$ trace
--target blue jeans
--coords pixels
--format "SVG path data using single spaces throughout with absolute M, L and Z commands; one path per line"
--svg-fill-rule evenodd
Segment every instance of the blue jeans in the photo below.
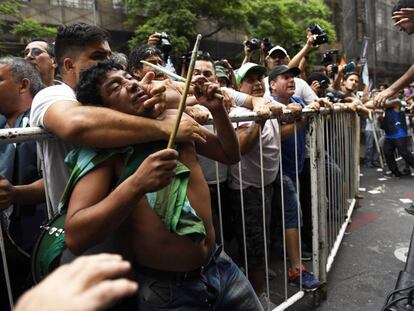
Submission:
M 189 280 L 167 279 L 162 279 L 139 272 L 139 267 L 137 270 L 137 280 L 139 284 L 138 299 L 138 311 L 149 311 L 174 310 L 179 311 L 192 310 L 223 310 L 259 311 L 263 309 L 252 287 L 246 277 L 241 271 L 222 250 L 214 255 L 204 271 L 198 278 Z

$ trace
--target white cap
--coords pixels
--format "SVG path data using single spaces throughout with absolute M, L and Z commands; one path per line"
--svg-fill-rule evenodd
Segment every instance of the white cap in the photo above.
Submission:
M 277 50 L 279 50 L 283 52 L 287 57 L 288 55 L 288 54 L 286 50 L 282 47 L 278 45 L 275 46 L 271 49 L 269 50 L 268 54 L 269 56 L 274 52 Z

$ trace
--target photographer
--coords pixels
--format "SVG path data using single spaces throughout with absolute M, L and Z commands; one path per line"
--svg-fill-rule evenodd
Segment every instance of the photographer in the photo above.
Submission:
M 154 80 L 163 80 L 166 78 L 164 74 L 160 72 L 155 71 L 149 66 L 141 63 L 141 60 L 143 60 L 158 66 L 164 66 L 164 62 L 162 58 L 162 54 L 160 50 L 154 46 L 148 44 L 144 44 L 138 46 L 132 50 L 129 56 L 128 70 L 136 79 L 141 80 L 149 71 L 154 71 L 155 75 Z
M 327 43 L 327 37 L 322 28 L 318 24 L 313 24 L 308 27 L 307 34 L 307 42 L 303 47 L 291 60 L 288 65 L 290 67 L 299 67 L 301 70 L 301 78 L 306 79 L 305 69 L 306 61 L 306 57 L 314 50 L 319 48 L 320 44 Z
M 329 77 L 320 72 L 312 72 L 308 77 L 307 81 L 310 86 L 315 93 L 319 98 L 324 97 L 326 97 L 326 94 L 328 89 L 330 85 L 330 81 Z

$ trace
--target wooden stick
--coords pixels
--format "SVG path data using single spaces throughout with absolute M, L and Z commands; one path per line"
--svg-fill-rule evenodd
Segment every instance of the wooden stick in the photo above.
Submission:
M 187 73 L 187 78 L 185 84 L 184 90 L 181 96 L 179 105 L 178 109 L 177 118 L 174 127 L 173 131 L 171 134 L 169 139 L 167 148 L 171 149 L 173 147 L 174 143 L 178 130 L 182 115 L 184 111 L 187 98 L 187 96 L 192 78 L 193 73 L 196 59 L 200 43 L 202 37 L 201 34 L 198 34 L 197 37 L 192 53 L 191 59 L 188 72 Z
M 165 74 L 165 75 L 169 76 L 174 79 L 182 82 L 186 82 L 186 79 L 164 68 L 148 62 L 143 60 L 139 61 L 155 70 Z
M 188 80 L 184 78 L 164 68 L 148 62 L 143 60 L 139 61 L 155 70 L 165 74 L 165 75 L 169 76 L 174 79 L 185 83 Z M 218 99 L 222 100 L 223 98 L 222 94 L 216 93 L 213 96 Z

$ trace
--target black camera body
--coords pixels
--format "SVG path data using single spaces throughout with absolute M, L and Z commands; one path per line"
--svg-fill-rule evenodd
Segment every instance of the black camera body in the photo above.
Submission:
M 309 31 L 314 35 L 316 35 L 316 37 L 313 43 L 314 46 L 323 44 L 328 43 L 328 37 L 323 28 L 318 24 L 310 24 L 308 27 Z
M 321 80 L 319 83 L 321 88 L 326 89 L 329 87 L 329 81 L 325 80 Z
M 345 99 L 345 94 L 343 92 L 336 90 L 331 90 L 326 93 L 326 96 L 331 102 L 336 103 L 342 102 L 343 99 Z
M 163 53 L 167 55 L 171 52 L 172 48 L 172 45 L 170 41 L 169 36 L 166 32 L 161 32 L 159 35 L 160 42 L 159 44 L 159 48 Z
M 245 44 L 251 51 L 255 50 L 260 49 L 261 44 L 261 40 L 254 38 L 251 39 L 246 41 Z
M 254 38 L 253 38 L 246 41 L 245 44 L 251 51 L 260 49 L 262 43 L 264 46 L 265 51 L 268 51 L 274 46 L 268 38 L 264 38 L 261 40 Z
M 328 50 L 323 54 L 322 61 L 322 65 L 326 66 L 328 65 L 332 65 L 332 71 L 333 73 L 337 73 L 338 71 L 337 56 L 339 52 L 336 48 L 335 50 Z

